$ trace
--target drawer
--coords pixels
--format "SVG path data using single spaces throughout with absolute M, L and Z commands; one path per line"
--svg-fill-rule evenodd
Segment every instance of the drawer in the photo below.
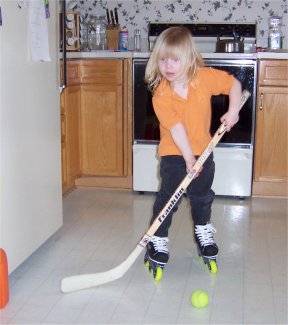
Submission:
M 288 74 L 288 60 L 260 60 L 259 69 L 259 75 L 258 84 L 261 86 L 282 86 L 286 87 L 288 86 L 287 82 Z
M 81 82 L 87 84 L 87 83 L 100 84 L 104 85 L 105 84 L 111 84 L 118 85 L 122 84 L 123 75 L 122 68 L 122 59 L 114 60 L 111 59 L 107 60 L 103 60 L 95 59 L 93 60 L 82 60 L 81 73 Z
M 68 60 L 67 63 L 67 86 L 69 86 L 75 84 L 79 84 L 81 79 L 81 61 L 77 60 Z

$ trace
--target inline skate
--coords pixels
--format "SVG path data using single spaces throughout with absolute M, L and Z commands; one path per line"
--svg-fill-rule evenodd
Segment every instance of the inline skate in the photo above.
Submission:
M 218 253 L 218 247 L 213 238 L 213 234 L 216 232 L 215 228 L 210 224 L 212 223 L 208 223 L 205 225 L 195 225 L 194 229 L 195 235 L 195 240 L 197 244 L 197 249 L 199 257 L 203 260 L 204 263 L 212 274 L 216 274 L 218 270 L 216 259 L 216 257 Z
M 169 241 L 167 237 L 163 237 L 153 236 L 147 246 L 147 250 L 144 259 L 145 266 L 147 266 L 148 267 L 150 272 L 153 276 L 156 281 L 162 280 L 161 279 L 163 274 L 163 270 L 166 263 L 168 262 L 169 258 L 168 241 Z

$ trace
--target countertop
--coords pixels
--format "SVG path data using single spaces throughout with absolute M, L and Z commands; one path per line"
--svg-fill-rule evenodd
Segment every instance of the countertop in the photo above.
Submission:
M 149 58 L 150 52 L 118 51 L 111 51 L 107 50 L 103 51 L 99 50 L 100 51 L 82 52 L 67 52 L 67 59 L 91 59 L 96 58 L 94 59 L 101 58 L 108 59 L 129 58 L 133 59 L 134 58 Z M 203 58 L 212 58 L 235 59 L 288 59 L 288 50 L 282 50 L 280 51 L 263 52 L 251 53 L 201 53 Z

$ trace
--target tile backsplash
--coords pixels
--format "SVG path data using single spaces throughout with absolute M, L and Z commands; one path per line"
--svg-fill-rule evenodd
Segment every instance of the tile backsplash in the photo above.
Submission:
M 191 22 L 195 23 L 210 22 L 257 22 L 257 46 L 267 47 L 268 39 L 268 18 L 273 15 L 277 15 L 282 17 L 282 30 L 284 35 L 283 48 L 287 49 L 288 27 L 287 4 L 287 0 L 272 0 L 268 1 L 256 0 L 217 0 L 174 0 L 170 1 L 160 0 L 124 0 L 120 1 L 104 0 L 77 0 L 77 5 L 76 9 L 80 11 L 82 19 L 92 14 L 101 14 L 105 15 L 106 8 L 111 9 L 117 7 L 118 11 L 120 26 L 128 29 L 130 35 L 132 36 L 136 28 L 140 29 L 143 38 L 147 38 L 148 26 L 148 22 Z

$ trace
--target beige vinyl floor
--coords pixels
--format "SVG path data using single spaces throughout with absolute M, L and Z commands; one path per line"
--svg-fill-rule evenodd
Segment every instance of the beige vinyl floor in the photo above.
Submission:
M 64 215 L 64 226 L 37 250 L 32 256 L 10 275 L 10 302 L 0 313 L 0 324 L 287 324 L 287 199 L 249 198 L 242 201 L 236 198 L 216 198 L 213 207 L 212 223 L 217 230 L 215 238 L 220 250 L 217 260 L 219 273 L 211 275 L 197 255 L 196 248 L 192 238 L 192 227 L 187 199 L 184 199 L 174 218 L 170 233 L 170 258 L 160 282 L 156 282 L 143 264 L 144 251 L 130 269 L 121 279 L 99 287 L 67 294 L 60 293 L 60 279 L 70 275 L 106 271 L 122 262 L 134 248 L 147 229 L 155 196 L 147 193 L 143 195 L 127 191 L 92 189 L 77 189 L 65 198 L 63 203 Z M 209 303 L 205 309 L 195 309 L 190 303 L 191 292 L 198 289 L 205 290 L 209 295 Z

